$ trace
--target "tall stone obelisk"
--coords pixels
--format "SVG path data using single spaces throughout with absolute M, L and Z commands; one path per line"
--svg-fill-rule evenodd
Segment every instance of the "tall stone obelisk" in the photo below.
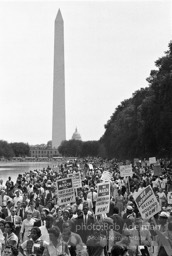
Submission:
M 55 24 L 54 49 L 54 71 L 53 92 L 53 115 L 52 136 L 52 147 L 56 148 L 60 145 L 63 140 L 66 140 L 66 127 L 65 106 L 65 81 L 64 60 L 64 28 L 63 19 L 61 13 L 59 8 L 59 10 L 55 20 Z

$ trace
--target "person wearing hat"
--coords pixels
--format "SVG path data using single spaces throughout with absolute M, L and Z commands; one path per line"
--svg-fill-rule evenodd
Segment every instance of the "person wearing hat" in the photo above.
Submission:
M 165 232 L 167 229 L 168 218 L 169 216 L 167 212 L 163 211 L 159 214 L 158 225 L 159 223 L 159 228 L 160 232 Z
M 17 202 L 21 202 L 21 204 L 23 200 L 23 196 L 21 195 L 19 190 L 17 189 L 14 193 L 15 195 L 13 199 L 15 207 L 16 205 L 17 207 Z
M 126 213 L 123 215 L 124 223 L 126 224 L 127 228 L 131 228 L 132 226 L 132 224 L 136 217 L 136 215 L 133 210 L 134 210 L 132 206 L 130 205 L 128 205 L 126 209 Z

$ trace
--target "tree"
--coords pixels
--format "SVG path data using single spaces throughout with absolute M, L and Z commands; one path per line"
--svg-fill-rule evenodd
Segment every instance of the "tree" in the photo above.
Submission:
M 158 59 L 155 63 L 157 70 L 152 70 L 149 77 L 145 80 L 149 83 L 147 88 L 142 88 L 133 93 L 132 97 L 124 101 L 117 107 L 105 126 L 105 132 L 100 141 L 105 146 L 108 157 L 115 157 L 121 159 L 131 159 L 137 157 L 148 157 L 154 155 L 161 157 L 167 156 L 168 157 L 172 157 L 172 87 L 172 42 L 170 42 L 169 49 L 164 56 Z
M 0 140 L 0 157 L 10 158 L 14 156 L 14 153 L 12 148 L 11 145 L 9 145 L 6 141 Z
M 21 157 L 30 156 L 30 150 L 29 145 L 21 142 L 18 143 L 16 142 L 14 143 L 12 143 L 10 144 L 13 150 L 16 157 Z

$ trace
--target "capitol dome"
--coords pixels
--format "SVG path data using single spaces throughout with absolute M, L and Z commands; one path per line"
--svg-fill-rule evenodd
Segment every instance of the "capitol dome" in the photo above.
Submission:
M 75 131 L 72 136 L 72 140 L 80 140 L 81 142 L 81 136 L 78 132 L 76 127 Z

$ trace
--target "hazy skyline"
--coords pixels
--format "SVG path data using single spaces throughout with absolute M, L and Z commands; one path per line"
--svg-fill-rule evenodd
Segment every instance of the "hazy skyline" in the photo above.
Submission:
M 54 23 L 59 7 L 64 21 L 65 69 L 66 113 L 66 123 L 67 139 L 71 139 L 73 132 L 77 126 L 83 141 L 90 140 L 98 140 L 105 131 L 104 126 L 120 102 L 132 96 L 134 92 L 142 87 L 148 86 L 146 79 L 149 75 L 151 70 L 155 68 L 154 62 L 168 50 L 168 45 L 171 39 L 172 26 L 171 11 L 171 1 L 155 1 L 104 1 L 86 2 L 78 1 L 74 2 L 46 1 L 8 1 L 0 1 L 0 78 L 1 87 L 0 100 L 1 117 L 0 126 L 0 138 L 9 142 L 27 142 L 31 144 L 45 143 L 52 138 L 52 114 L 53 92 L 54 34 Z

